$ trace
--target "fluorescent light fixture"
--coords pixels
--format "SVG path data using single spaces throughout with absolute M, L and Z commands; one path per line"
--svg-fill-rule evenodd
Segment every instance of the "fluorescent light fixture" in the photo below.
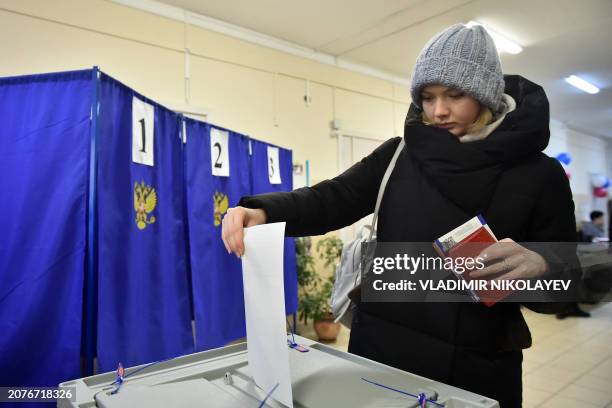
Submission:
M 479 23 L 475 21 L 470 21 L 465 25 L 468 27 L 472 27 L 476 25 L 480 25 L 484 27 L 493 39 L 498 50 L 498 52 L 506 52 L 512 54 L 517 54 L 522 52 L 522 47 L 517 44 L 492 30 L 483 24 Z
M 570 76 L 565 78 L 566 82 L 581 90 L 590 94 L 595 94 L 599 92 L 599 88 L 598 88 L 585 80 L 575 75 Z

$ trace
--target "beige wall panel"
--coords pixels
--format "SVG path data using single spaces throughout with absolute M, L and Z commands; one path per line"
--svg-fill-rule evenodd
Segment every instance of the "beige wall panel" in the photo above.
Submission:
M 185 37 L 188 46 L 194 54 L 261 69 L 270 72 L 278 72 L 293 76 L 385 98 L 392 99 L 394 94 L 394 86 L 391 82 L 292 55 L 203 29 L 122 5 L 102 0 L 67 0 L 31 1 L 3 0 L 0 4 L 0 10 L 11 10 L 15 18 L 27 16 L 75 28 L 80 27 L 89 31 L 97 32 L 171 49 L 182 50 L 185 44 Z M 19 34 L 29 36 L 29 25 L 19 29 Z M 40 43 L 31 49 L 33 53 L 44 45 Z
M 191 60 L 191 78 L 190 92 L 192 104 L 210 109 L 209 122 L 216 124 L 261 140 L 269 139 L 273 134 L 273 75 L 268 73 L 193 56 Z
M 391 82 L 364 75 L 351 71 L 330 67 L 334 71 L 329 75 L 322 73 L 318 76 L 322 82 L 329 84 L 333 84 L 335 87 L 376 96 L 381 98 L 392 99 L 392 95 L 393 91 Z
M 404 125 L 407 112 L 408 112 L 409 106 L 408 104 L 395 103 L 394 106 L 395 126 L 394 130 L 396 136 L 403 136 L 404 132 Z
M 1 0 L 0 8 L 80 27 L 86 28 L 93 31 L 98 31 L 165 47 L 183 50 L 184 38 L 184 23 L 103 0 Z
M 391 82 L 360 74 L 285 53 L 189 25 L 187 31 L 187 47 L 194 54 L 237 64 L 255 67 L 270 72 L 277 72 L 301 78 L 307 78 L 311 80 L 378 96 L 385 98 L 392 98 L 393 87 Z
M 409 85 L 394 83 L 393 84 L 393 98 L 394 100 L 410 104 L 412 101 L 410 93 L 410 89 Z
M 336 138 L 330 136 L 331 132 L 330 123 L 333 117 L 333 101 L 332 88 L 322 85 L 310 83 L 311 104 L 307 105 L 304 101 L 305 87 L 305 81 L 279 75 L 277 79 L 276 116 L 275 139 L 269 141 L 293 150 L 294 163 L 304 164 L 309 159 L 311 184 L 337 175 L 337 145 Z
M 340 90 L 336 90 L 335 104 L 336 112 L 336 118 L 340 120 L 342 129 L 352 135 L 361 136 L 361 135 L 383 140 L 385 140 L 394 136 L 394 126 L 393 103 L 385 100 L 356 93 Z
M 97 64 L 103 71 L 154 100 L 163 103 L 183 102 L 184 98 L 183 63 L 183 55 L 180 53 L 70 27 L 64 25 L 0 11 L 0 53 L 3 57 L 0 67 L 0 76 L 18 75 L 89 68 Z

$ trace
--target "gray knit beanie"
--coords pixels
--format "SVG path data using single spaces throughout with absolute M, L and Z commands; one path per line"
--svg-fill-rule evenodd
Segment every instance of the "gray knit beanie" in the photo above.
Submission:
M 502 97 L 505 86 L 499 56 L 493 40 L 482 26 L 476 25 L 469 28 L 462 24 L 456 24 L 433 37 L 423 49 L 417 59 L 413 74 L 411 86 L 411 95 L 414 102 L 417 106 L 422 107 L 421 92 L 424 87 L 436 84 L 443 85 L 459 89 L 477 100 L 484 105 L 492 109 L 493 113 L 501 110 Z

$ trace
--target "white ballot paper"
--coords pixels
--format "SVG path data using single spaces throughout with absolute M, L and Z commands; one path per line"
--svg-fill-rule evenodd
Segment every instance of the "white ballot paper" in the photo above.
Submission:
M 267 393 L 278 384 L 278 386 L 270 397 L 291 408 L 293 405 L 286 326 L 283 273 L 283 256 L 285 223 L 272 223 L 246 228 L 244 237 L 245 251 L 242 257 L 243 279 L 249 368 L 256 384 Z

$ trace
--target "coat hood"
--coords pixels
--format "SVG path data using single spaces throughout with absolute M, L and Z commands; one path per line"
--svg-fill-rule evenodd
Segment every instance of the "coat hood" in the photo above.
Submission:
M 519 157 L 543 151 L 548 144 L 550 136 L 549 125 L 550 118 L 549 109 L 549 103 L 544 89 L 540 86 L 519 75 L 504 75 L 505 87 L 504 93 L 512 96 L 516 103 L 516 107 L 512 112 L 508 113 L 500 126 L 492 133 L 491 137 L 470 143 L 471 145 L 488 152 L 508 158 L 514 155 Z M 419 125 L 424 126 L 421 117 L 423 111 L 416 104 L 411 103 L 405 122 L 405 132 L 404 137 L 406 137 L 410 127 Z M 443 129 L 435 129 L 443 134 L 447 133 L 451 140 L 457 138 Z
M 549 143 L 549 102 L 542 87 L 520 76 L 514 75 L 505 75 L 505 92 L 514 98 L 517 108 L 506 115 L 502 123 L 485 139 L 461 144 L 458 138 L 446 130 L 426 125 L 421 120 L 422 110 L 412 103 L 406 119 L 404 134 L 407 152 L 419 165 L 424 173 L 443 195 L 465 210 L 471 213 L 481 211 L 485 208 L 494 190 L 498 177 L 505 169 L 513 164 L 540 155 Z

